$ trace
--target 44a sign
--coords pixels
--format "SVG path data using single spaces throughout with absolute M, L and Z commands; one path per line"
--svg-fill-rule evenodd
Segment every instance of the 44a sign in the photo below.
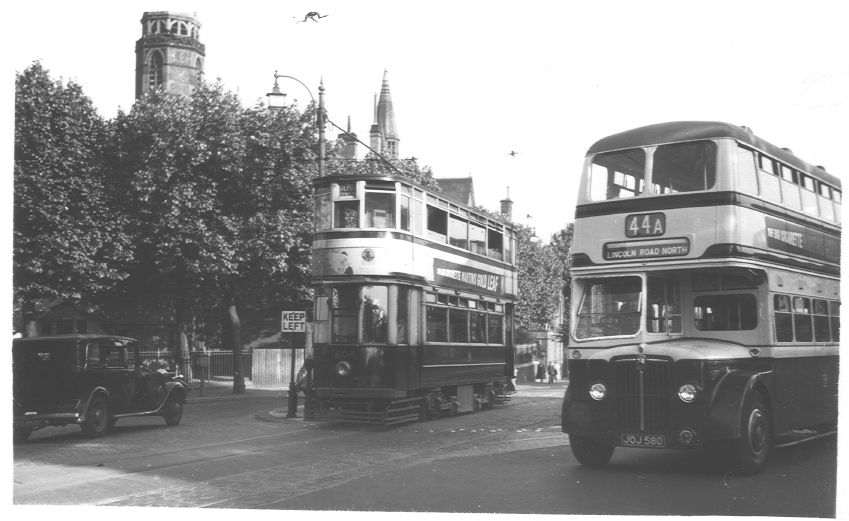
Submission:
M 627 238 L 642 237 L 663 236 L 666 232 L 665 214 L 661 213 L 650 213 L 648 214 L 636 214 L 627 216 L 625 220 L 625 234 Z

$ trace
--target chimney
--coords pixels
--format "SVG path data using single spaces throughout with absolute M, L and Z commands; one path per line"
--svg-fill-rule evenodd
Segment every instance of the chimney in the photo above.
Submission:
M 512 221 L 512 209 L 513 201 L 509 197 L 509 185 L 507 188 L 507 197 L 500 201 L 501 207 L 501 214 L 507 219 Z

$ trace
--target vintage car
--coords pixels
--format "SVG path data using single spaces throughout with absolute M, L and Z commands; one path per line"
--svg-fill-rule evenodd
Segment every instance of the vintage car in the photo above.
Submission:
M 150 368 L 139 358 L 139 342 L 131 338 L 105 335 L 65 335 L 13 339 L 13 413 L 14 441 L 25 441 L 34 430 L 45 427 L 78 424 L 87 436 L 96 437 L 104 435 L 119 419 L 134 416 L 161 416 L 169 427 L 178 425 L 182 418 L 183 408 L 189 388 L 183 376 L 161 369 Z

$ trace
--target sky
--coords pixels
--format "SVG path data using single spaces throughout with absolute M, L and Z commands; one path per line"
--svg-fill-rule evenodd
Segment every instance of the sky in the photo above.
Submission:
M 54 78 L 78 82 L 105 118 L 130 109 L 134 100 L 135 43 L 140 37 L 142 12 L 164 10 L 195 13 L 201 22 L 200 41 L 206 45 L 206 79 L 219 80 L 248 106 L 267 99 L 275 71 L 300 79 L 315 95 L 323 79 L 329 119 L 344 127 L 349 116 L 353 131 L 366 143 L 384 71 L 388 71 L 402 157 L 417 157 L 420 166 L 430 166 L 436 177 L 473 177 L 477 203 L 495 212 L 509 192 L 515 221 L 534 228 L 544 241 L 573 220 L 577 185 L 586 149 L 601 137 L 639 126 L 675 120 L 718 120 L 749 126 L 759 136 L 841 177 L 849 168 L 844 146 L 849 108 L 849 40 L 837 2 L 729 1 L 698 2 L 644 1 L 553 2 L 415 1 L 313 1 L 171 2 L 165 5 L 129 1 L 15 2 L 7 11 L 2 38 L 10 66 L 7 86 L 14 86 L 13 75 L 39 59 Z M 297 81 L 280 79 L 281 89 L 303 106 L 311 96 Z M 316 22 L 302 20 L 310 10 L 325 16 Z M 328 138 L 339 133 L 328 126 Z

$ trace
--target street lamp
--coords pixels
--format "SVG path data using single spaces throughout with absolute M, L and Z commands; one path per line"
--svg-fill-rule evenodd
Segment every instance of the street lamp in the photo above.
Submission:
M 319 144 L 318 163 L 318 176 L 323 177 L 325 173 L 325 152 L 326 148 L 325 131 L 324 88 L 322 80 L 318 88 L 319 93 L 318 108 L 316 119 L 319 134 L 318 138 Z M 285 107 L 285 100 L 286 94 L 280 91 L 278 82 L 278 78 L 285 78 L 293 80 L 301 84 L 306 90 L 313 102 L 315 102 L 315 98 L 307 85 L 300 80 L 292 76 L 279 74 L 275 70 L 274 77 L 274 84 L 271 92 L 267 93 L 268 101 L 268 105 L 270 109 L 281 109 Z

